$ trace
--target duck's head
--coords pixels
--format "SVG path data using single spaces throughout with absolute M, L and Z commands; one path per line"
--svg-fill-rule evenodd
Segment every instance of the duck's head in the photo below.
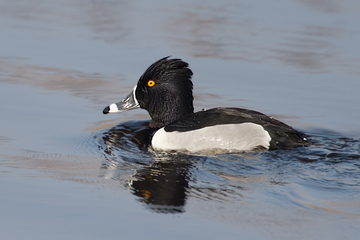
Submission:
M 152 64 L 144 73 L 140 78 L 133 90 L 126 98 L 119 102 L 111 104 L 103 110 L 103 114 L 112 113 L 117 113 L 132 109 L 141 108 L 146 109 L 151 117 L 150 127 L 159 128 L 169 124 L 169 123 L 187 115 L 193 113 L 193 97 L 192 93 L 193 85 L 191 81 L 192 71 L 188 68 L 188 64 L 180 59 L 167 59 L 170 57 L 165 57 Z

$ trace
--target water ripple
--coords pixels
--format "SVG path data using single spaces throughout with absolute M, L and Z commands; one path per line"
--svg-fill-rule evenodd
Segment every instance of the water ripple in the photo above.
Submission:
M 360 165 L 360 140 L 356 138 L 348 138 L 336 133 L 328 132 L 321 130 L 310 132 L 312 145 L 308 147 L 287 150 L 215 155 L 196 155 L 181 153 L 155 153 L 148 148 L 147 139 L 149 132 L 146 121 L 129 121 L 95 133 L 94 137 L 105 160 L 102 165 L 103 177 L 119 181 L 133 192 L 143 202 L 151 209 L 158 212 L 183 212 L 188 198 L 193 197 L 203 201 L 238 202 L 266 203 L 289 208 L 330 210 L 354 214 L 360 214 L 359 209 L 346 206 L 349 201 L 357 202 L 360 195 L 360 177 L 358 173 Z

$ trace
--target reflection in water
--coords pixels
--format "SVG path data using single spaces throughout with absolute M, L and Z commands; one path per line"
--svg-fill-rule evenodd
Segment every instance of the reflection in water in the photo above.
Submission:
M 119 74 L 115 75 L 110 75 L 95 73 L 86 73 L 74 70 L 64 70 L 64 69 L 34 65 L 15 63 L 12 60 L 0 55 L 0 83 L 6 83 L 27 85 L 48 90 L 58 90 L 65 91 L 73 95 L 93 100 L 94 102 L 106 103 L 110 101 L 105 97 L 111 94 L 126 94 L 130 88 L 118 88 L 118 82 L 124 80 L 124 76 Z
M 156 212 L 177 213 L 184 212 L 187 199 L 194 198 L 206 202 L 216 202 L 225 209 L 240 209 L 244 212 L 244 207 L 248 204 L 274 204 L 280 207 L 301 210 L 310 208 L 323 211 L 360 216 L 354 205 L 360 204 L 355 196 L 360 196 L 360 178 L 358 174 L 360 155 L 360 139 L 346 138 L 336 133 L 321 131 L 314 131 L 308 134 L 313 136 L 314 145 L 309 147 L 275 151 L 201 156 L 176 153 L 155 153 L 148 149 L 151 131 L 148 127 L 148 121 L 129 121 L 95 134 L 99 148 L 105 158 L 101 170 L 101 178 L 117 180 L 129 188 L 149 209 Z
M 340 11 L 342 7 L 340 3 L 341 2 L 339 2 L 335 0 L 300 0 L 298 1 L 316 10 L 322 11 L 330 13 L 336 13 Z
M 144 203 L 149 204 L 150 208 L 158 212 L 184 212 L 184 207 L 187 195 L 187 190 L 189 187 L 189 170 L 192 166 L 191 162 L 178 159 L 165 159 L 161 161 L 157 161 L 149 166 L 145 166 L 137 171 L 131 184 L 132 189 L 134 194 L 140 197 Z
M 96 35 L 94 38 L 104 40 L 110 42 L 124 42 L 131 34 L 132 30 L 130 26 L 125 24 L 127 19 L 126 18 L 129 11 L 129 5 L 132 3 L 128 1 L 110 0 L 105 1 L 101 0 L 93 0 L 88 3 L 90 4 L 85 4 L 85 9 L 83 10 L 87 13 L 80 15 L 84 18 L 79 19 L 88 27 L 92 29 Z
M 358 1 L 354 0 L 339 1 L 331 0 L 303 0 L 289 1 L 286 5 L 281 1 L 266 1 L 259 4 L 249 1 L 210 1 L 205 4 L 201 1 L 179 2 L 172 1 L 162 2 L 155 2 L 150 4 L 116 0 L 98 0 L 86 1 L 82 0 L 64 1 L 57 5 L 50 1 L 43 1 L 39 5 L 37 0 L 18 0 L 15 5 L 12 1 L 0 1 L 0 14 L 11 19 L 22 20 L 13 25 L 17 27 L 41 29 L 49 31 L 64 26 L 96 40 L 114 43 L 120 43 L 126 48 L 142 48 L 148 44 L 155 49 L 162 49 L 166 52 L 179 50 L 196 57 L 204 57 L 241 60 L 243 62 L 279 62 L 303 70 L 325 72 L 337 72 L 359 74 L 360 61 L 356 44 L 359 39 L 356 22 L 358 13 Z M 300 48 L 296 47 L 303 42 L 308 42 Z M 314 34 L 309 35 L 307 31 L 309 27 Z M 330 30 L 330 34 L 322 34 L 324 30 Z M 320 48 L 313 48 L 314 44 Z M 311 7 L 311 11 L 305 10 Z
M 291 7 L 297 10 L 292 13 L 291 18 L 301 20 L 293 22 L 290 29 L 285 23 L 289 17 L 290 8 L 281 13 L 257 9 L 257 14 L 253 15 L 249 14 L 257 7 L 251 3 L 239 3 L 235 1 L 221 2 L 213 2 L 205 5 L 193 3 L 179 5 L 166 23 L 164 27 L 173 46 L 184 49 L 188 54 L 197 57 L 203 57 L 227 59 L 237 59 L 243 62 L 277 62 L 310 72 L 343 72 L 359 75 L 360 58 L 355 54 L 357 47 L 348 52 L 347 48 L 352 45 L 344 44 L 344 39 L 355 42 L 358 36 L 351 27 L 353 14 L 349 12 L 350 6 L 357 7 L 355 1 L 347 1 L 343 2 L 323 0 L 297 0 L 305 5 L 322 12 L 340 14 L 346 24 L 339 23 L 337 15 L 326 15 L 325 21 L 313 21 L 322 18 L 318 15 L 310 13 L 309 20 L 303 18 L 304 14 L 309 14 L 309 12 L 303 12 L 295 5 Z M 260 5 L 262 9 L 266 9 L 265 3 Z M 280 2 L 278 8 L 284 7 Z M 271 1 L 270 5 L 277 4 Z
M 37 0 L 19 0 L 15 3 L 6 1 L 0 1 L 0 14 L 12 18 L 20 19 L 26 21 L 16 24 L 16 27 L 34 28 L 37 30 L 53 30 L 54 26 L 58 27 L 64 25 L 67 27 L 82 26 L 91 30 L 94 34 L 94 39 L 110 42 L 125 42 L 132 31 L 128 24 L 126 24 L 128 16 L 132 3 L 128 1 L 116 0 L 98 0 L 84 1 L 82 0 L 62 1 L 54 7 L 54 1 L 42 1 L 40 5 Z M 32 25 L 30 21 L 41 22 L 41 25 Z
M 257 61 L 248 49 L 248 44 L 244 36 L 252 36 L 254 32 L 251 28 L 253 24 L 247 19 L 243 17 L 243 14 L 248 8 L 238 4 L 238 2 L 219 3 L 215 3 L 203 5 L 205 4 L 192 3 L 188 5 L 184 4 L 178 5 L 177 11 L 170 17 L 165 26 L 166 33 L 170 33 L 169 37 L 173 46 L 182 48 L 190 55 L 197 57 L 212 57 L 230 59 L 239 59 L 251 61 Z
M 134 194 L 139 197 L 141 201 L 145 203 L 153 210 L 157 212 L 183 212 L 189 186 L 190 169 L 193 165 L 191 161 L 185 157 L 181 158 L 178 154 L 165 154 L 155 155 L 148 151 L 148 147 L 152 130 L 148 128 L 148 121 L 130 121 L 116 126 L 105 132 L 102 137 L 104 145 L 100 147 L 104 149 L 106 161 L 102 166 L 103 176 L 109 178 L 116 179 L 126 182 L 129 186 Z

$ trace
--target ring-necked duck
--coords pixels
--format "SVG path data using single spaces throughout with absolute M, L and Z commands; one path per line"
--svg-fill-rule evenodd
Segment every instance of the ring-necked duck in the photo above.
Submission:
M 133 90 L 124 100 L 110 105 L 103 110 L 103 114 L 121 112 L 132 109 L 141 108 L 146 109 L 151 117 L 150 128 L 157 129 L 151 140 L 152 149 L 159 151 L 175 150 L 197 152 L 211 150 L 218 150 L 231 152 L 236 151 L 246 151 L 260 149 L 273 149 L 306 146 L 308 142 L 304 134 L 281 122 L 259 112 L 238 108 L 215 108 L 194 113 L 193 102 L 193 84 L 191 80 L 193 72 L 188 68 L 188 64 L 180 59 L 171 59 L 165 57 L 152 64 L 140 78 Z

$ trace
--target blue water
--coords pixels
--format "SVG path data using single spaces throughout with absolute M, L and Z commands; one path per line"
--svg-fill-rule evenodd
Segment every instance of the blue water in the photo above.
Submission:
M 358 239 L 360 232 L 360 120 L 359 96 L 360 56 L 359 1 L 243 1 L 154 1 L 150 2 L 109 0 L 95 1 L 38 1 L 32 0 L 0 1 L 0 113 L 0 239 L 239 239 Z M 160 58 L 169 55 L 187 60 L 194 73 L 194 105 L 196 110 L 221 106 L 250 108 L 271 115 L 308 134 L 313 145 L 302 148 L 264 152 L 215 155 L 153 152 L 146 144 L 148 114 L 140 109 L 119 114 L 103 115 L 101 109 L 127 95 L 148 66 Z
M 134 194 L 156 211 L 167 212 L 185 211 L 186 200 L 189 196 L 202 199 L 215 199 L 226 202 L 239 201 L 250 198 L 258 199 L 252 202 L 263 202 L 297 210 L 322 208 L 356 215 L 360 214 L 360 209 L 345 210 L 347 201 L 356 201 L 353 196 L 360 196 L 360 178 L 358 173 L 360 166 L 360 139 L 344 137 L 336 133 L 323 131 L 311 132 L 311 146 L 289 150 L 279 150 L 267 152 L 215 155 L 191 155 L 180 153 L 157 153 L 148 148 L 146 138 L 149 132 L 147 125 L 149 121 L 131 121 L 119 124 L 104 131 L 96 133 L 94 137 L 98 142 L 100 151 L 104 157 L 102 169 L 102 174 L 106 177 L 117 180 L 129 187 Z M 332 206 L 336 201 L 339 206 Z

